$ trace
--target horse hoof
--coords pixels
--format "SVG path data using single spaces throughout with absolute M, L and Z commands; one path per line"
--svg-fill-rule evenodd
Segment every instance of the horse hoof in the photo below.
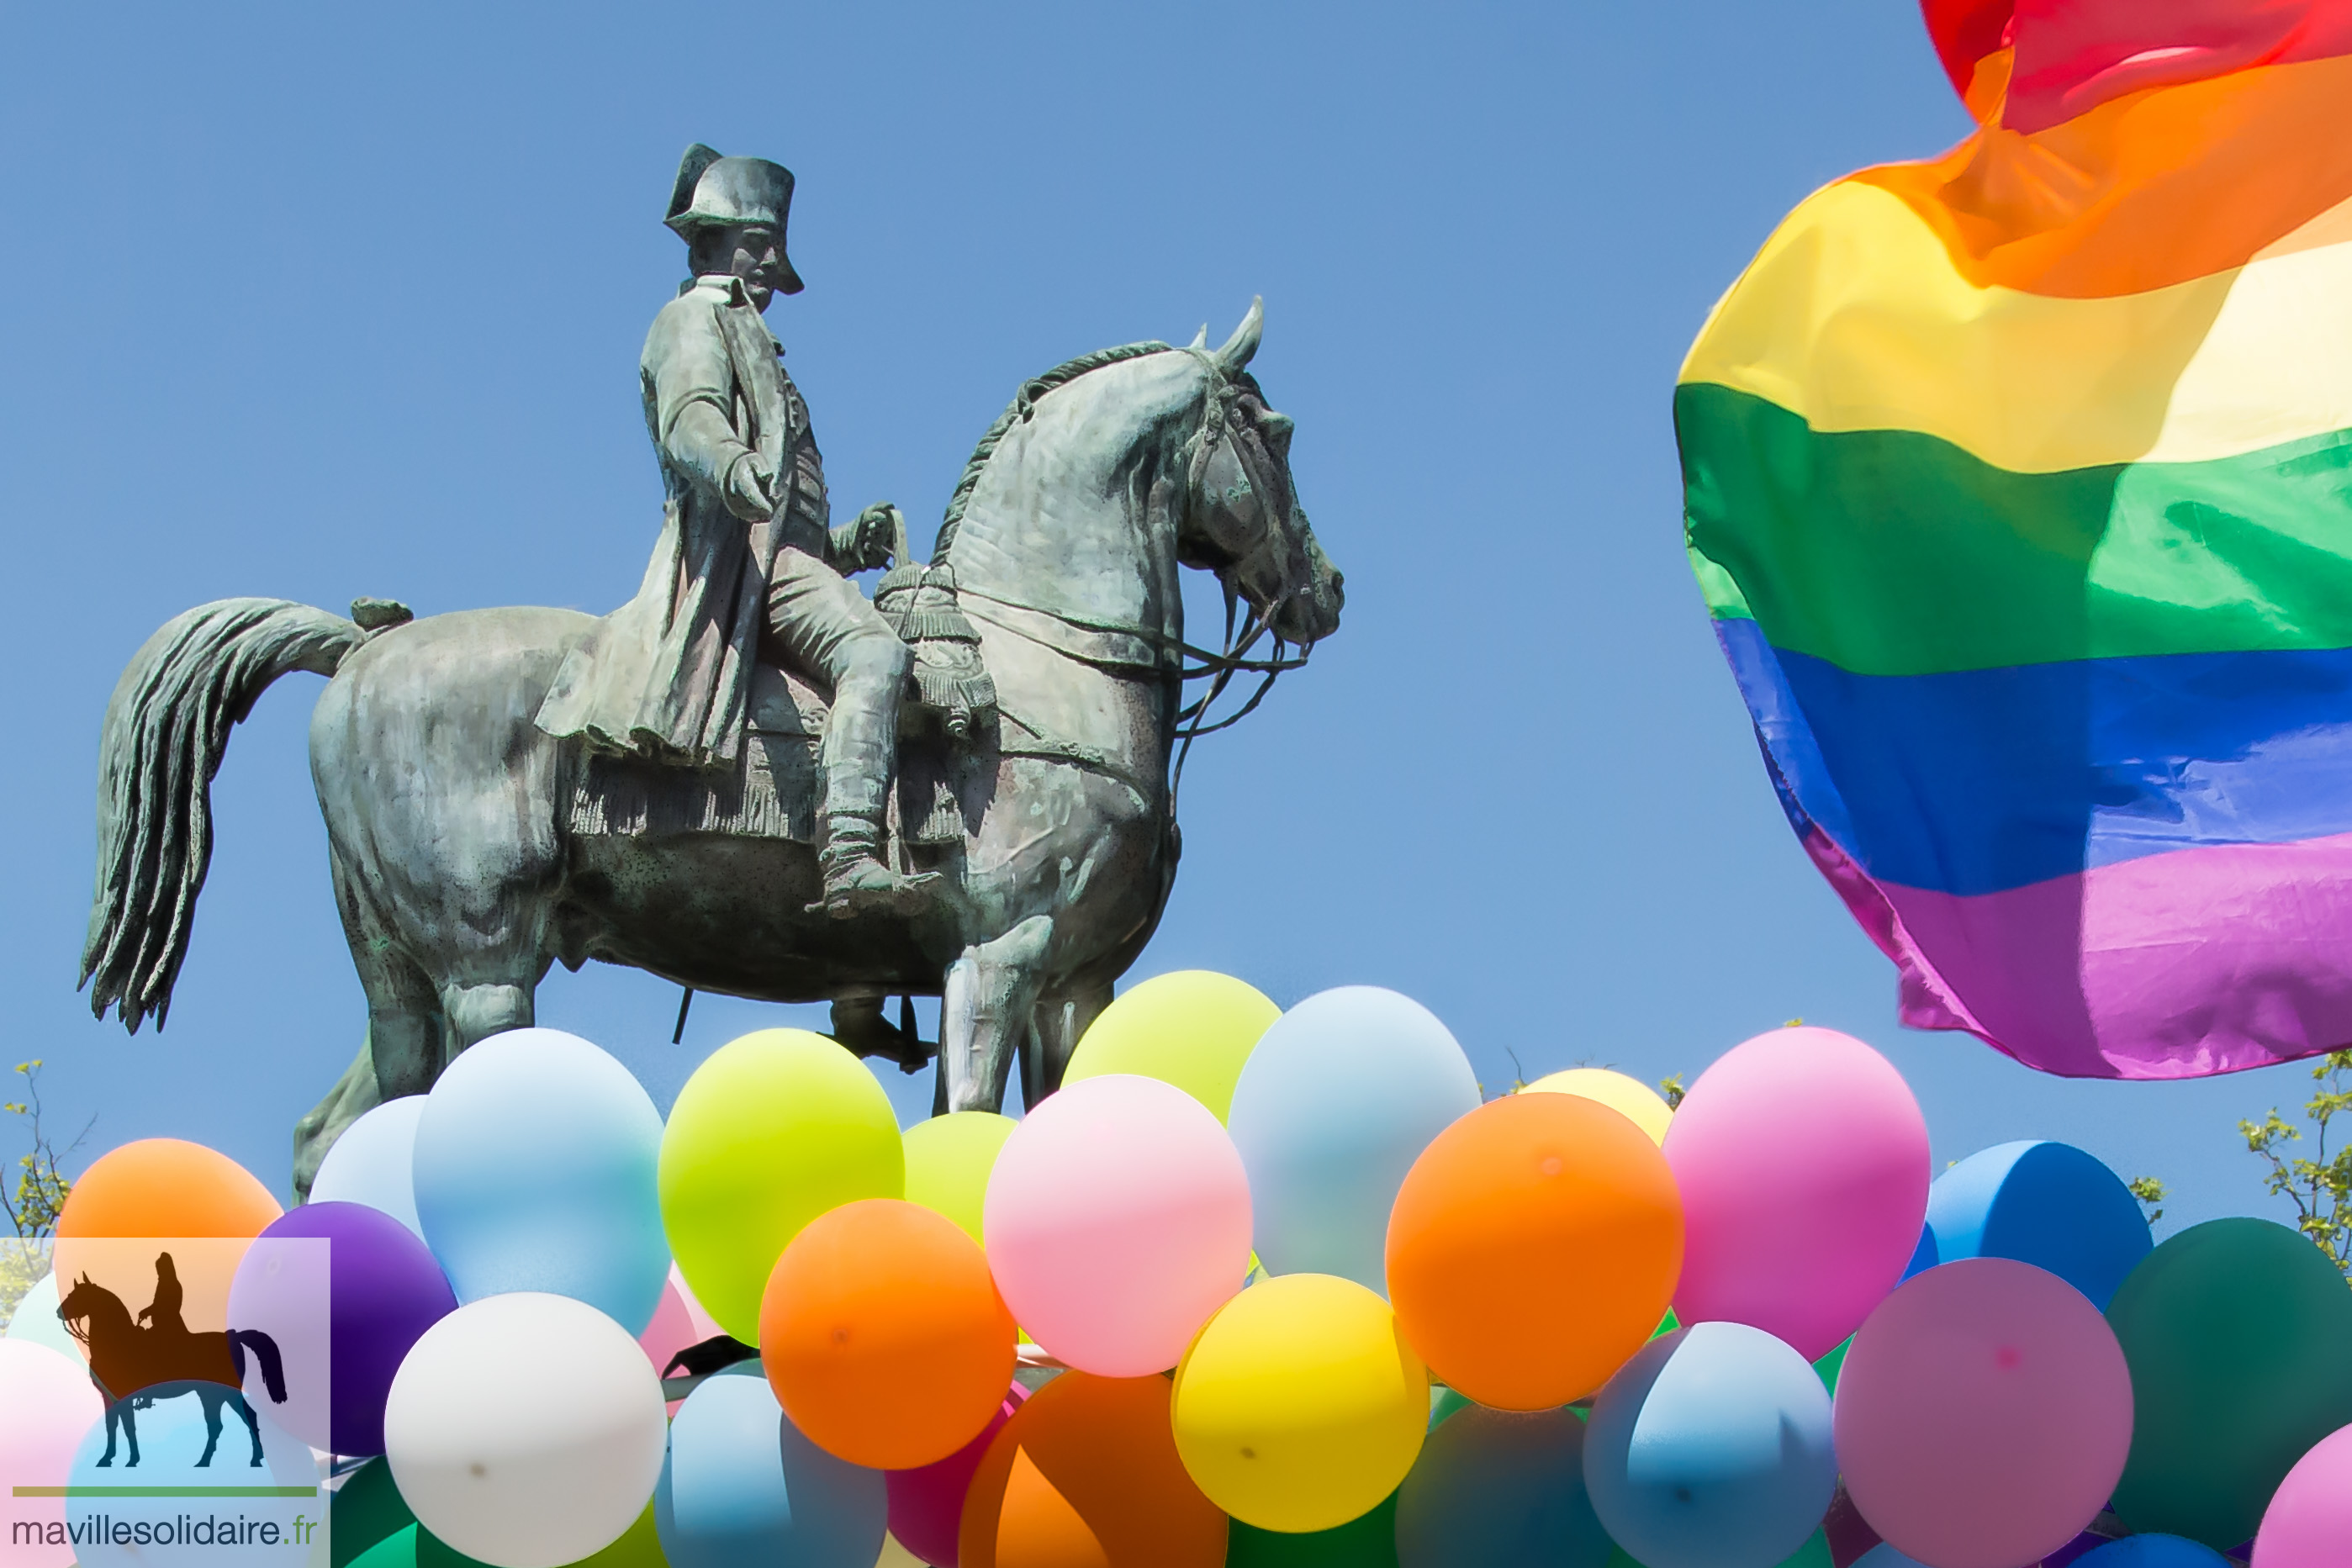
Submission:
M 105 1457 L 96 1461 L 97 1468 L 110 1468 L 113 1463 L 111 1457 Z

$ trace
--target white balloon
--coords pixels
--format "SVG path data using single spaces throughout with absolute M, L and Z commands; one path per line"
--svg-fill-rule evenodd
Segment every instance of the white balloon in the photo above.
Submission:
M 60 1300 L 54 1274 L 48 1274 L 34 1284 L 20 1301 L 7 1326 L 5 1338 L 41 1344 L 71 1357 L 79 1365 L 82 1354 L 58 1315 Z
M 342 1201 L 361 1204 L 388 1214 L 424 1239 L 414 1191 L 413 1166 L 416 1128 L 427 1099 L 424 1094 L 399 1097 L 371 1109 L 348 1126 L 329 1151 L 317 1172 L 310 1196 L 311 1201 Z
M 660 1477 L 667 1437 L 660 1382 L 635 1340 L 614 1321 L 573 1298 L 537 1292 L 494 1295 L 462 1307 L 430 1328 L 410 1351 L 394 1380 L 385 1415 L 386 1458 L 401 1496 L 424 1526 L 446 1544 L 495 1568 L 555 1568 L 584 1559 L 618 1539 L 642 1514 Z

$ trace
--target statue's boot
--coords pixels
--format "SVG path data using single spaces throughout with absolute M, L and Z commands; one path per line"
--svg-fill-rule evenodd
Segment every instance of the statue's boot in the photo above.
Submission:
M 886 793 L 895 757 L 898 712 L 906 676 L 906 648 L 893 640 L 874 671 L 860 670 L 839 685 L 824 743 L 825 775 L 824 842 L 821 853 L 824 911 L 837 919 L 870 913 L 913 914 L 927 904 L 940 879 L 936 873 L 901 874 L 882 862 Z

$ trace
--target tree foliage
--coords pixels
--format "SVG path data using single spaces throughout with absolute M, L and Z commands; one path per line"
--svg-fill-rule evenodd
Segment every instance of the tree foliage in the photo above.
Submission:
M 17 1064 L 16 1073 L 25 1080 L 20 1099 L 0 1103 L 0 1110 L 18 1119 L 30 1147 L 16 1160 L 12 1180 L 0 1181 L 0 1212 L 9 1223 L 11 1236 L 0 1238 L 0 1323 L 12 1314 L 26 1291 L 49 1271 L 50 1241 L 71 1186 L 62 1166 L 88 1135 L 89 1126 L 61 1150 L 45 1126 L 37 1077 L 43 1064 L 38 1059 Z
M 2274 1106 L 2263 1122 L 2242 1121 L 2238 1124 L 2249 1149 L 2270 1167 L 2265 1185 L 2270 1193 L 2288 1198 L 2297 1209 L 2298 1226 L 2347 1275 L 2352 1275 L 2352 1142 L 2330 1153 L 2330 1122 L 2338 1113 L 2352 1113 L 2352 1050 L 2328 1053 L 2312 1068 L 2311 1076 L 2318 1087 L 2302 1110 L 2309 1127 L 2308 1155 L 2289 1150 L 2286 1145 L 2305 1143 L 2305 1127 L 2285 1120 Z

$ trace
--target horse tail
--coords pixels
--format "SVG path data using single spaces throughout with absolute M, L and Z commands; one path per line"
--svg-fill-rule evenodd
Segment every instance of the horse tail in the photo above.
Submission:
M 288 1398 L 280 1353 L 273 1339 L 266 1332 L 248 1331 L 230 1331 L 227 1336 L 235 1371 L 241 1387 L 244 1375 L 244 1350 L 250 1348 L 259 1360 L 268 1394 L 273 1403 L 283 1404 Z
M 91 984 L 92 1014 L 102 1019 L 111 1005 L 132 1033 L 150 1012 L 163 1028 L 175 977 L 186 952 L 194 905 L 206 875 L 211 850 L 209 785 L 222 761 L 231 726 L 246 717 L 266 687 L 297 668 L 331 676 L 368 635 L 355 622 L 279 599 L 222 600 L 190 610 L 165 624 L 140 649 L 121 676 L 106 712 L 100 758 L 97 880 L 79 983 Z

